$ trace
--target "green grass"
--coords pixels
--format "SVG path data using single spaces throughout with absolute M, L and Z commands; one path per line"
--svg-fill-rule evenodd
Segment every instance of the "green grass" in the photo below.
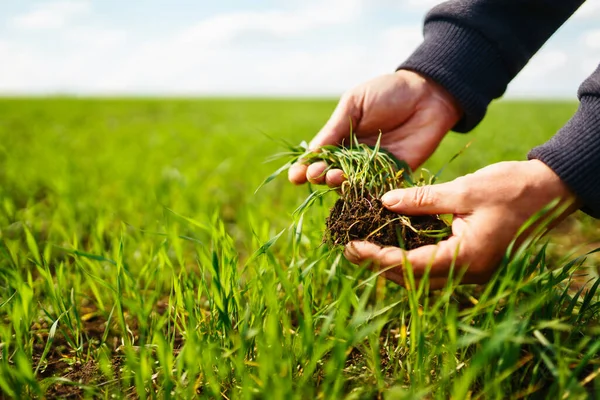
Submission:
M 292 100 L 102 100 L 96 99 L 0 99 L 0 394 L 6 397 L 61 397 L 68 393 L 83 397 L 330 398 L 496 398 L 517 397 L 586 398 L 588 391 L 599 389 L 600 303 L 595 257 L 579 258 L 600 236 L 599 225 L 581 214 L 561 227 L 548 244 L 542 241 L 520 251 L 512 261 L 507 260 L 488 287 L 453 288 L 429 294 L 425 284 L 409 292 L 345 261 L 321 245 L 324 221 L 336 194 L 330 193 L 299 220 L 291 215 L 309 193 L 310 187 L 295 187 L 280 178 L 253 192 L 279 165 L 262 161 L 283 149 L 262 133 L 297 143 L 311 138 L 333 110 L 334 101 Z M 572 114 L 576 103 L 504 103 L 495 104 L 485 122 L 471 135 L 451 134 L 426 167 L 435 172 L 471 140 L 470 148 L 444 171 L 443 181 L 500 160 L 524 159 L 529 148 L 548 139 Z M 574 253 L 575 244 L 585 245 Z

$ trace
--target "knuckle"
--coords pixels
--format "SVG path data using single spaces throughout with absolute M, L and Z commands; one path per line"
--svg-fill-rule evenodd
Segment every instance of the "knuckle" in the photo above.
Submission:
M 352 89 L 343 93 L 340 99 L 339 104 L 343 106 L 344 105 L 348 105 L 353 103 L 355 98 L 355 91 L 356 90 Z
M 412 198 L 411 200 L 414 206 L 419 207 L 433 206 L 436 202 L 435 194 L 430 185 L 418 187 L 412 192 Z
M 385 247 L 381 249 L 377 258 L 379 265 L 386 267 L 395 267 L 401 265 L 402 256 L 397 253 L 401 251 L 397 248 L 391 247 Z
M 402 285 L 405 283 L 401 273 L 400 274 L 395 271 L 386 271 L 382 273 L 382 276 L 386 279 L 391 281 L 397 284 Z
M 455 200 L 457 204 L 465 204 L 470 198 L 472 192 L 470 186 L 466 180 L 462 178 L 457 178 L 454 183 L 454 192 Z

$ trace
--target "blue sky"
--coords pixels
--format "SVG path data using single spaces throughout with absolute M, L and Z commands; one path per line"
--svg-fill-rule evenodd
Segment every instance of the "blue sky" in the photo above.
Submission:
M 421 41 L 421 24 L 425 14 L 437 1 L 427 0 L 267 0 L 255 1 L 227 0 L 217 1 L 167 0 L 131 1 L 52 0 L 44 1 L 0 2 L 0 94 L 65 93 L 71 94 L 282 95 L 335 96 L 369 78 L 392 71 Z M 544 47 L 510 86 L 507 97 L 551 97 L 574 98 L 578 84 L 600 63 L 600 0 L 589 0 Z

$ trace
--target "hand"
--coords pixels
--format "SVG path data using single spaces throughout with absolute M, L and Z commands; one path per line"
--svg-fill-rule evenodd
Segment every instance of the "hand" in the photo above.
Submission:
M 402 264 L 408 262 L 412 267 L 415 280 L 421 279 L 430 265 L 430 288 L 435 289 L 445 287 L 451 265 L 455 261 L 456 268 L 467 268 L 461 283 L 482 283 L 487 282 L 501 261 L 509 245 L 525 222 L 538 211 L 556 199 L 560 199 L 562 205 L 568 205 L 567 209 L 553 223 L 557 223 L 578 208 L 574 195 L 553 171 L 540 160 L 505 162 L 492 165 L 448 183 L 390 191 L 381 198 L 385 206 L 395 212 L 409 215 L 430 214 L 453 214 L 452 236 L 436 245 L 424 246 L 408 252 L 395 247 L 382 247 L 366 242 L 351 242 L 346 246 L 345 255 L 348 260 L 357 264 L 369 261 L 387 271 L 382 274 L 394 282 L 405 285 Z
M 460 108 L 449 93 L 435 82 L 414 72 L 406 70 L 400 70 L 395 73 L 379 77 L 357 87 L 344 95 L 327 123 L 310 143 L 310 148 L 315 150 L 324 145 L 339 145 L 343 142 L 348 143 L 351 125 L 358 140 L 369 145 L 376 144 L 380 131 L 382 132 L 381 145 L 401 160 L 405 160 L 412 169 L 416 169 L 433 153 L 444 136 L 459 120 L 461 116 Z M 315 183 L 325 183 L 335 187 L 340 185 L 343 180 L 342 171 L 333 169 L 324 174 L 327 166 L 323 161 L 308 166 L 298 163 L 289 168 L 289 180 L 297 185 L 308 181 Z

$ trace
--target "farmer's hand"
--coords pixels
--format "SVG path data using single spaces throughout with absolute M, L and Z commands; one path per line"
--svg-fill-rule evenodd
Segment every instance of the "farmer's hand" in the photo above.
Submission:
M 492 165 L 448 183 L 414 188 L 393 190 L 381 197 L 384 205 L 394 212 L 411 215 L 428 214 L 453 214 L 452 236 L 436 245 L 430 245 L 407 251 L 394 247 L 382 247 L 366 242 L 351 242 L 346 246 L 345 257 L 356 264 L 369 260 L 383 270 L 388 269 L 383 275 L 394 282 L 404 284 L 402 265 L 407 260 L 412 266 L 417 282 L 430 265 L 430 287 L 434 289 L 445 287 L 452 261 L 456 261 L 456 269 L 467 268 L 461 283 L 482 283 L 487 282 L 501 261 L 509 245 L 521 227 L 531 216 L 556 199 L 561 199 L 562 205 L 569 204 L 567 210 L 553 224 L 557 223 L 578 208 L 574 195 L 551 169 L 538 160 L 517 162 L 505 162 Z
M 327 123 L 309 144 L 312 150 L 324 145 L 337 145 L 348 142 L 351 122 L 357 139 L 369 145 L 374 145 L 382 131 L 381 145 L 401 160 L 406 161 L 413 170 L 421 165 L 434 151 L 444 136 L 460 119 L 462 112 L 450 94 L 439 85 L 417 73 L 405 70 L 400 70 L 392 74 L 378 77 L 351 90 L 344 95 Z M 343 179 L 341 170 L 332 170 L 323 175 L 326 167 L 325 162 L 318 162 L 309 166 L 298 163 L 289 168 L 289 181 L 300 185 L 308 180 L 314 183 L 326 183 L 334 187 L 340 185 Z

